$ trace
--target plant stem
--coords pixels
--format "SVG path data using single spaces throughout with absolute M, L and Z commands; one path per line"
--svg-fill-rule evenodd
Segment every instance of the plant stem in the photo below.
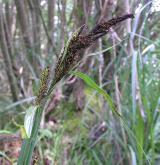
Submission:
M 22 145 L 20 155 L 18 160 L 18 164 L 16 165 L 30 165 L 31 159 L 33 154 L 34 148 L 36 144 L 37 137 L 40 124 L 41 120 L 42 113 L 44 108 L 41 106 L 40 106 L 36 109 L 35 120 L 34 118 L 34 123 L 31 136 L 29 139 L 24 139 Z

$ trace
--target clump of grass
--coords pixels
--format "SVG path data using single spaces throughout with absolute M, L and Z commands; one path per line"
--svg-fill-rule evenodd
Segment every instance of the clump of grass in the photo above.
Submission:
M 37 97 L 34 110 L 36 111 L 35 113 L 31 135 L 29 138 L 24 139 L 22 145 L 20 155 L 18 161 L 18 165 L 28 165 L 30 164 L 33 153 L 36 143 L 41 119 L 42 113 L 46 107 L 47 101 L 53 90 L 53 89 L 57 83 L 58 82 L 66 75 L 71 71 L 74 66 L 84 57 L 80 55 L 81 51 L 87 48 L 91 45 L 97 40 L 106 34 L 112 26 L 114 26 L 123 21 L 129 18 L 134 18 L 133 14 L 126 14 L 126 15 L 109 20 L 109 21 L 97 24 L 91 31 L 85 34 L 82 34 L 85 24 L 81 27 L 74 33 L 73 34 L 71 38 L 67 43 L 58 61 L 56 66 L 54 78 L 51 82 L 51 84 L 48 88 L 49 74 L 49 68 L 44 69 L 41 76 L 40 85 L 39 91 Z

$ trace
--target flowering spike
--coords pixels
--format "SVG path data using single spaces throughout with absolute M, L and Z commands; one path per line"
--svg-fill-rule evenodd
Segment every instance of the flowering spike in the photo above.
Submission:
M 42 71 L 40 81 L 40 86 L 38 94 L 36 100 L 36 105 L 42 104 L 41 103 L 43 99 L 46 95 L 48 88 L 48 82 L 50 70 L 49 67 L 47 67 Z
M 48 94 L 50 94 L 55 84 L 63 78 L 83 57 L 80 53 L 82 49 L 85 49 L 91 45 L 98 39 L 106 34 L 112 26 L 114 26 L 123 21 L 130 18 L 134 18 L 133 14 L 127 14 L 120 17 L 114 18 L 106 22 L 97 24 L 90 32 L 86 34 L 82 34 L 83 28 L 84 30 L 85 25 L 81 26 L 78 30 L 73 33 L 71 39 L 68 41 L 63 50 L 60 57 L 59 56 L 58 62 L 55 69 L 55 76 L 52 82 L 48 91 Z

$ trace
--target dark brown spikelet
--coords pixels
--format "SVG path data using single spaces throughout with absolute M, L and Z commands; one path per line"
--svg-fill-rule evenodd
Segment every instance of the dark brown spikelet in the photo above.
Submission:
M 46 67 L 42 72 L 41 74 L 40 83 L 39 91 L 36 99 L 36 105 L 42 104 L 41 103 L 42 99 L 45 97 L 48 89 L 48 82 L 50 70 L 49 67 Z
M 84 25 L 81 27 L 75 32 L 73 34 L 71 38 L 67 43 L 57 63 L 55 70 L 55 76 L 50 86 L 50 88 L 48 94 L 50 94 L 52 90 L 54 85 L 64 77 L 64 76 L 84 57 L 80 55 L 80 52 L 84 49 L 85 49 L 91 45 L 99 38 L 103 36 L 108 32 L 111 27 L 116 25 L 125 20 L 131 18 L 131 19 L 135 17 L 134 16 L 133 14 L 127 14 L 120 17 L 114 18 L 106 22 L 100 23 L 95 26 L 91 31 L 86 34 L 82 34 L 83 28 L 84 30 L 85 25 Z
M 125 20 L 129 18 L 133 19 L 134 17 L 134 15 L 132 14 L 127 14 L 125 15 L 120 17 L 114 18 L 106 22 L 100 23 L 95 26 L 90 32 L 89 35 L 94 35 L 102 33 L 108 32 L 108 31 L 111 27 L 116 25 Z
M 48 91 L 48 95 L 50 94 L 55 84 L 63 78 L 66 73 L 68 73 L 74 65 L 77 60 L 77 55 L 76 55 L 78 51 L 76 50 L 78 49 L 71 47 L 76 43 L 77 43 L 79 37 L 82 32 L 84 27 L 86 26 L 84 25 L 82 26 L 78 29 L 78 30 L 73 33 L 71 39 L 68 41 L 63 50 L 60 57 L 59 58 L 55 68 L 55 73 L 53 81 L 51 83 L 50 87 Z M 80 46 L 80 44 L 79 47 L 81 50 Z M 79 45 L 80 43 L 78 42 Z

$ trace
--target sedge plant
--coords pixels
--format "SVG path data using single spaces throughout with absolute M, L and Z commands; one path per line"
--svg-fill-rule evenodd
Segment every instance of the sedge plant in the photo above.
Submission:
M 127 14 L 125 15 L 120 17 L 114 18 L 106 22 L 102 22 L 96 25 L 92 30 L 85 34 L 82 33 L 85 26 L 85 25 L 81 26 L 77 31 L 73 33 L 71 38 L 67 43 L 63 50 L 61 55 L 58 60 L 57 64 L 55 68 L 54 78 L 51 81 L 49 67 L 46 68 L 42 71 L 40 81 L 39 91 L 36 98 L 35 104 L 30 109 L 30 111 L 33 111 L 33 115 L 30 120 L 32 121 L 32 123 L 28 130 L 24 126 L 26 133 L 29 136 L 25 136 L 23 141 L 22 144 L 20 154 L 18 160 L 18 165 L 29 165 L 31 162 L 34 149 L 36 145 L 38 133 L 42 116 L 42 114 L 45 110 L 49 102 L 53 92 L 53 90 L 56 84 L 70 72 L 75 66 L 83 57 L 81 51 L 89 47 L 91 45 L 97 40 L 105 35 L 106 35 L 110 28 L 127 19 L 135 17 L 132 15 L 134 14 Z M 111 101 L 108 96 L 109 95 L 105 95 L 108 102 L 110 106 L 111 110 L 115 110 Z M 26 125 L 28 129 L 28 125 L 26 124 Z

